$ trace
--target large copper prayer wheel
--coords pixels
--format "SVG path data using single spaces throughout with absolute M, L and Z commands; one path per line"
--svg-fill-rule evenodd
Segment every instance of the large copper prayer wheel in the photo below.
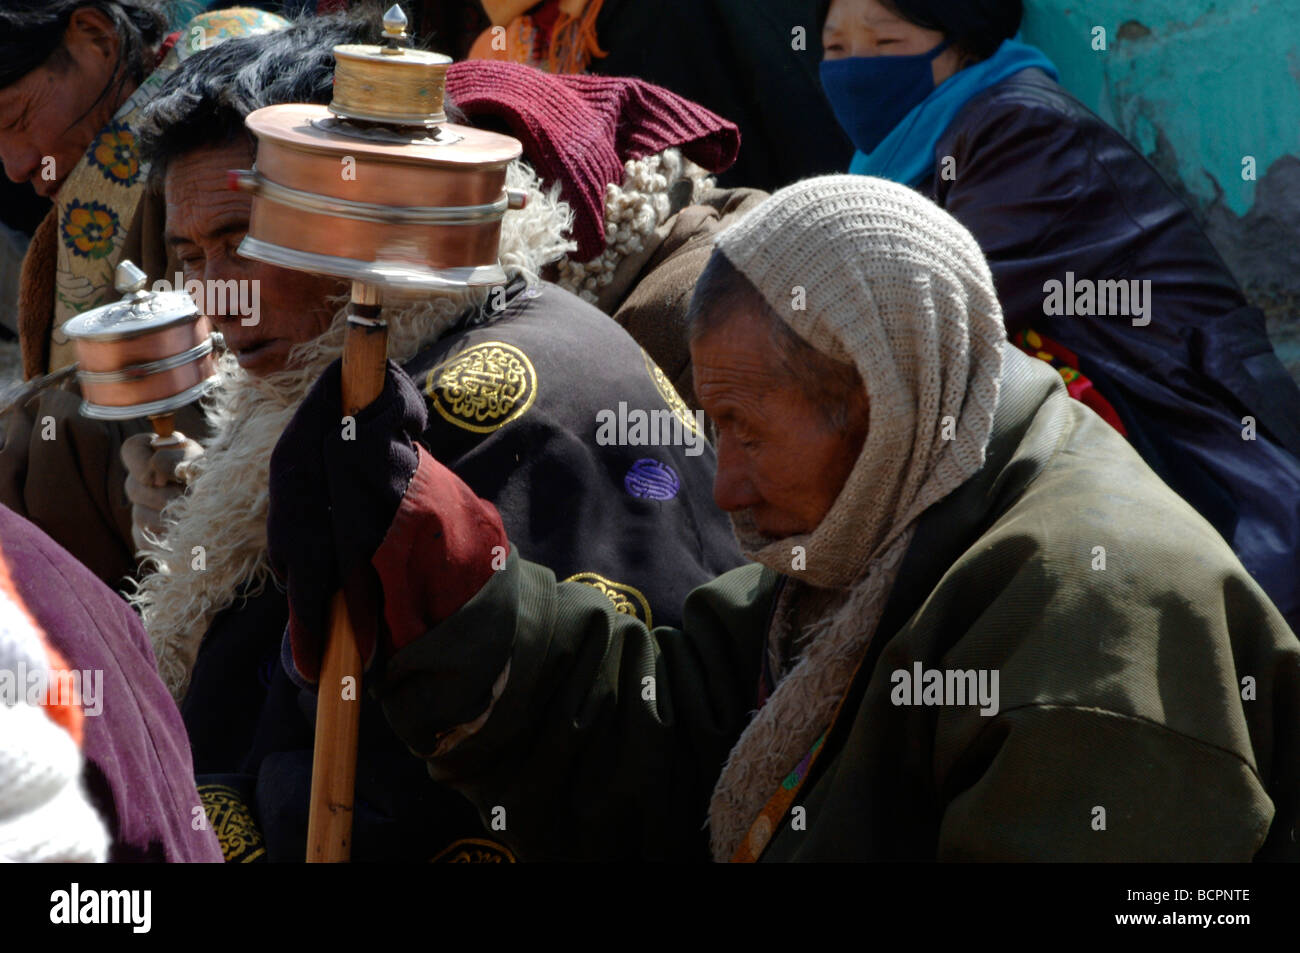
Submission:
M 246 126 L 259 139 L 255 171 L 235 173 L 235 185 L 254 194 L 249 230 L 239 253 L 272 264 L 384 287 L 431 291 L 498 284 L 506 280 L 498 261 L 501 221 L 507 210 L 525 207 L 526 193 L 505 190 L 507 165 L 522 154 L 522 145 L 514 138 L 445 122 L 444 97 L 448 56 L 410 48 L 403 11 L 394 5 L 383 17 L 385 36 L 381 44 L 337 46 L 333 99 L 329 106 L 286 104 L 258 109 L 246 118 Z
M 325 106 L 286 104 L 258 109 L 245 120 L 259 141 L 255 171 L 235 173 L 237 185 L 254 195 L 248 235 L 241 247 L 241 254 L 285 267 L 391 286 L 434 289 L 503 283 L 505 276 L 497 260 L 502 217 L 508 209 L 523 208 L 525 194 L 506 192 L 506 168 L 523 150 L 514 138 L 455 124 L 401 128 L 361 123 L 335 115 Z

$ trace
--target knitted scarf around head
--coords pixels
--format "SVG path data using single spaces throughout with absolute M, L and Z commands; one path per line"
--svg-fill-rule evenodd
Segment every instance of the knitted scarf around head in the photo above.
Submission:
M 804 640 L 797 662 L 779 678 L 776 689 L 743 732 L 721 773 L 709 809 L 713 859 L 729 860 L 750 834 L 750 853 L 758 857 L 773 833 L 769 824 L 754 824 L 767 801 L 827 728 L 874 633 L 921 512 L 962 485 L 982 467 L 998 398 L 1005 330 L 991 274 L 976 240 L 953 217 L 915 192 L 886 180 L 857 176 L 834 176 L 805 180 L 776 193 L 716 240 L 715 247 L 745 276 L 793 331 L 824 355 L 855 366 L 869 395 L 869 431 L 855 465 L 827 515 L 812 532 L 775 541 L 760 539 L 747 512 L 733 517 L 747 556 L 789 577 L 769 636 L 774 640 Z M 807 568 L 791 569 L 795 546 L 803 547 Z

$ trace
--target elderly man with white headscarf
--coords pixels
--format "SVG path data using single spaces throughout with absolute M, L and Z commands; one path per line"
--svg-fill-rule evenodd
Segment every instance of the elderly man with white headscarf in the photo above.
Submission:
M 946 212 L 904 187 L 863 176 L 805 180 L 776 194 L 719 237 L 691 307 L 695 391 L 717 428 L 716 502 L 729 512 L 752 561 L 689 595 L 680 628 L 648 628 L 588 587 L 566 583 L 512 552 L 502 570 L 482 571 L 505 535 L 495 511 L 424 451 L 372 563 L 383 582 L 387 625 L 375 685 L 391 725 L 438 777 L 505 824 L 503 834 L 521 857 L 753 860 L 1246 860 L 1294 855 L 1300 756 L 1300 642 L 1221 537 L 1153 473 L 1117 433 L 1068 394 L 1054 371 L 1008 347 L 989 269 L 973 237 Z M 278 449 L 273 464 L 271 559 L 280 559 L 274 522 L 331 464 L 292 462 Z M 319 391 L 299 411 L 285 437 L 341 412 Z M 293 646 L 297 666 L 314 668 L 319 646 L 302 639 Z M 437 601 L 409 596 L 421 578 L 456 596 Z M 314 581 L 288 574 L 289 593 Z M 395 433 L 394 454 L 410 445 Z

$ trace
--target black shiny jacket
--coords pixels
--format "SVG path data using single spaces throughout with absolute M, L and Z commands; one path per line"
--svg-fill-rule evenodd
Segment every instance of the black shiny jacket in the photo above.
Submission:
M 1029 327 L 1075 352 L 1079 369 L 1114 407 L 1133 444 L 1156 473 L 1215 526 L 1295 629 L 1300 631 L 1300 390 L 1272 351 L 1262 312 L 1251 306 L 1189 209 L 1138 151 L 1119 134 L 1038 69 L 1022 72 L 981 93 L 962 110 L 938 142 L 935 178 L 920 188 L 972 231 L 989 260 L 1010 335 Z M 1081 281 L 1150 280 L 1149 323 L 1129 316 L 1049 316 L 1045 311 L 1048 281 L 1067 283 L 1070 272 L 1078 289 Z

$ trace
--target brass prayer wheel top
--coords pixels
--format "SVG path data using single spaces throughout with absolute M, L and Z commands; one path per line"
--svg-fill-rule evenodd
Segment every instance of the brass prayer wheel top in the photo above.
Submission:
M 446 74 L 452 58 L 440 54 L 412 49 L 405 31 L 407 20 L 399 6 L 394 5 L 383 16 L 384 40 L 381 46 L 343 45 L 334 48 L 337 64 L 334 79 L 334 95 L 329 108 L 336 116 L 363 121 L 418 126 L 444 122 L 446 118 L 443 108 Z
M 446 118 L 443 106 L 447 70 L 452 61 L 449 56 L 416 50 L 405 50 L 400 57 L 386 56 L 386 49 L 356 45 L 344 45 L 334 48 L 338 63 L 335 74 L 334 93 L 329 109 L 338 116 L 366 121 L 395 123 L 405 125 L 424 125 L 444 122 Z

